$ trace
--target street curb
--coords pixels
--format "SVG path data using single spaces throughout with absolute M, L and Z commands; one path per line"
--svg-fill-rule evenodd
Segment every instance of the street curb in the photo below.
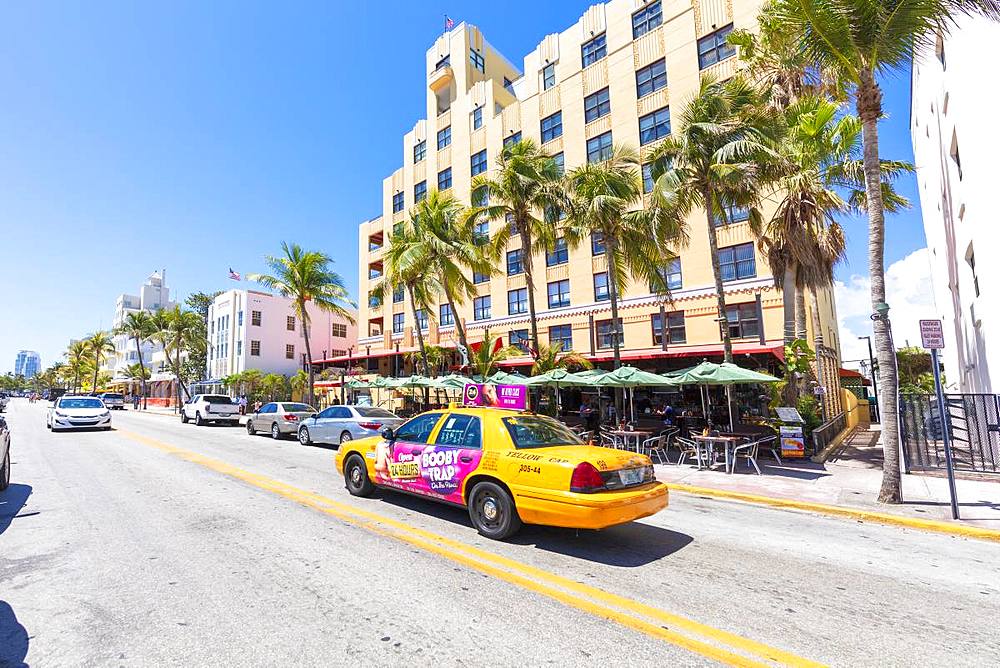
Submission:
M 929 520 L 838 506 L 756 495 L 747 493 L 700 487 L 677 483 L 664 483 L 670 490 L 687 494 L 714 497 L 779 508 L 790 509 L 877 523 L 996 542 L 1000 542 L 1000 530 L 995 530 L 964 525 L 957 525 L 941 521 Z

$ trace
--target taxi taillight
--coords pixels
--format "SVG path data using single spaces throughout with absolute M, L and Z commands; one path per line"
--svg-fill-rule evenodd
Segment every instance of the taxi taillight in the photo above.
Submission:
M 600 472 L 593 465 L 588 462 L 583 462 L 575 467 L 571 477 L 571 482 L 570 491 L 575 492 L 590 493 L 603 490 L 606 488 L 604 479 Z

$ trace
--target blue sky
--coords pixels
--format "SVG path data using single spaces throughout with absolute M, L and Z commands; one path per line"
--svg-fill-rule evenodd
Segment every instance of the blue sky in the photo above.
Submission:
M 587 7 L 586 1 L 512 2 L 444 6 L 419 3 L 95 2 L 2 3 L 0 11 L 0 189 L 0 308 L 6 324 L 0 331 L 0 373 L 12 369 L 17 349 L 38 349 L 47 367 L 71 339 L 110 324 L 117 294 L 135 291 L 148 273 L 164 267 L 176 295 L 234 287 L 226 277 L 229 266 L 243 273 L 262 270 L 262 258 L 286 239 L 329 252 L 353 291 L 357 283 L 357 222 L 379 213 L 381 180 L 402 162 L 401 139 L 424 109 L 424 54 L 442 28 L 443 12 L 482 27 L 489 41 L 518 65 L 544 35 L 572 25 Z M 883 156 L 912 160 L 908 129 L 908 72 L 886 82 L 887 119 L 881 136 Z M 888 223 L 887 264 L 925 245 L 917 208 Z M 848 221 L 849 259 L 837 272 L 843 280 L 866 272 L 866 223 Z M 912 179 L 903 190 L 916 199 Z

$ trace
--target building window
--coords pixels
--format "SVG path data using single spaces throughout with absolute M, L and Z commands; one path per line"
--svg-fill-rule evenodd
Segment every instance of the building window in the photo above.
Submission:
M 514 96 L 514 92 L 512 83 L 507 77 L 503 77 L 503 87 L 510 93 Z
M 665 63 L 665 59 L 661 59 L 636 71 L 636 76 L 637 96 L 641 98 L 666 87 L 667 85 L 667 77 Z
M 393 289 L 392 298 L 393 303 L 399 303 L 403 302 L 404 298 L 404 290 L 403 286 L 398 286 Z
M 724 281 L 754 278 L 756 274 L 754 249 L 752 242 L 719 249 L 719 261 L 722 279 Z
M 521 131 L 518 131 L 506 137 L 503 141 L 503 147 L 508 148 L 521 141 L 522 135 Z
M 418 183 L 414 186 L 414 201 L 419 202 L 425 199 L 427 194 L 427 187 L 426 180 Z
M 376 309 L 382 306 L 382 299 L 380 295 L 370 294 L 369 297 L 369 308 Z
M 681 259 L 678 256 L 669 262 L 666 267 L 661 268 L 659 271 L 662 281 L 661 285 L 650 285 L 650 293 L 662 292 L 664 287 L 670 290 L 680 289 L 682 285 Z
M 441 191 L 449 189 L 452 187 L 452 169 L 449 167 L 438 173 L 438 190 Z
M 684 316 L 684 311 L 666 313 L 667 331 L 668 336 L 667 340 L 669 344 L 681 344 L 686 342 L 686 336 Z M 663 330 L 661 318 L 659 313 L 655 313 L 651 316 L 653 344 L 662 346 L 662 342 Z
M 482 107 L 480 106 L 474 109 L 472 113 L 473 130 L 476 130 L 482 127 L 483 122 Z
M 643 183 L 643 192 L 648 193 L 652 192 L 654 185 L 654 180 L 652 174 L 652 163 L 646 163 L 641 166 L 641 170 Z
M 966 261 L 970 268 L 972 273 L 975 296 L 978 298 L 980 295 L 980 290 L 977 273 L 976 272 L 976 265 L 974 251 L 971 243 L 967 253 Z
M 393 213 L 401 212 L 404 208 L 404 192 L 398 192 L 393 195 L 392 200 L 392 209 Z
M 716 226 L 722 226 L 747 221 L 750 217 L 750 207 L 742 207 L 728 204 L 723 206 L 726 217 L 712 216 Z
M 451 143 L 451 128 L 450 125 L 437 132 L 437 149 L 440 150 L 450 145 Z
M 561 152 L 551 157 L 556 166 L 559 175 L 563 175 L 565 173 L 564 158 L 564 153 Z
M 416 309 L 416 320 L 419 327 L 421 331 L 427 331 L 429 326 L 428 321 L 428 315 L 426 309 Z
M 454 324 L 454 317 L 450 305 L 446 303 L 439 306 L 439 321 L 441 326 L 448 326 Z
M 603 255 L 606 251 L 606 245 L 604 241 L 604 237 L 602 232 L 595 232 L 597 231 L 591 233 L 592 256 Z
M 450 66 L 450 53 L 442 58 L 436 63 L 435 67 L 435 71 L 444 68 L 442 67 Z
M 414 145 L 413 150 L 413 160 L 415 164 L 424 160 L 426 156 L 426 141 L 422 140 Z
M 596 327 L 597 349 L 604 349 L 613 348 L 616 336 L 619 341 L 619 345 L 624 345 L 623 333 L 617 330 L 621 330 L 621 322 L 619 320 L 617 329 L 613 325 L 613 321 L 609 319 L 595 322 Z
M 963 175 L 959 149 L 957 138 L 957 134 L 955 130 L 953 130 L 951 145 L 949 150 L 949 154 L 956 167 L 959 180 L 962 180 Z
M 490 278 L 488 274 L 481 273 L 477 271 L 473 271 L 473 280 L 474 284 L 480 284 L 489 282 Z
M 612 154 L 612 133 L 609 131 L 587 141 L 587 157 L 588 163 L 601 162 L 609 159 Z
M 568 247 L 565 237 L 560 237 L 555 240 L 553 249 L 546 254 L 546 265 L 550 267 L 568 263 Z
M 509 345 L 520 349 L 526 353 L 528 353 L 530 349 L 530 343 L 527 329 L 522 329 L 518 330 L 511 330 L 509 334 Z
M 570 305 L 570 286 L 568 278 L 548 283 L 547 287 L 548 297 L 548 308 L 556 308 L 565 307 Z
M 250 356 L 260 356 L 260 351 L 261 345 L 260 347 L 261 342 L 258 340 L 250 340 Z
M 260 326 L 261 324 L 262 316 L 261 311 L 251 311 L 251 326 Z
M 658 0 L 647 5 L 632 16 L 633 40 L 649 32 L 662 24 L 662 17 L 661 2 Z
M 583 44 L 581 48 L 582 58 L 582 67 L 586 67 L 589 65 L 598 61 L 606 56 L 606 36 L 604 33 Z
M 698 52 L 699 68 L 704 69 L 716 63 L 735 55 L 736 51 L 734 47 L 728 43 L 727 38 L 732 31 L 734 25 L 730 24 L 698 40 Z
M 482 245 L 488 242 L 489 238 L 489 222 L 485 220 L 475 222 L 474 229 L 474 240 L 477 245 Z
M 339 338 L 347 338 L 347 325 L 343 323 L 332 323 L 331 328 L 331 336 Z
M 285 349 L 285 353 L 286 359 L 295 359 L 295 346 L 292 344 L 286 344 Z
M 474 297 L 474 320 L 478 321 L 489 320 L 491 316 L 491 295 L 484 295 L 486 296 Z
M 589 123 L 610 113 L 610 98 L 609 89 L 607 87 L 586 97 L 584 101 L 585 107 L 585 122 Z
M 759 321 L 755 302 L 741 303 L 743 304 L 728 305 L 726 312 L 730 338 L 748 338 L 759 337 L 760 334 Z
M 484 57 L 480 54 L 474 49 L 470 49 L 470 61 L 473 67 L 483 73 L 485 73 L 485 62 Z
M 640 145 L 644 145 L 670 135 L 670 118 L 669 107 L 665 107 L 639 118 Z
M 562 127 L 561 110 L 541 120 L 541 139 L 543 144 L 562 135 Z
M 338 349 L 332 349 L 330 355 L 331 357 L 336 358 L 334 357 L 339 357 L 347 355 L 347 351 L 346 350 Z
M 295 326 L 296 318 L 293 316 L 286 316 L 286 329 L 289 331 L 295 331 Z
M 404 328 L 404 313 L 394 313 L 392 320 L 392 332 L 395 334 L 399 334 L 403 332 Z
M 608 282 L 608 272 L 602 272 L 593 274 L 594 294 L 595 301 L 606 301 L 610 300 L 610 296 Z
M 471 173 L 473 177 L 484 172 L 487 170 L 487 153 L 485 149 L 471 156 Z
M 527 313 L 528 309 L 528 297 L 526 288 L 521 288 L 508 291 L 508 315 L 517 315 Z
M 242 311 L 238 311 L 238 319 L 237 317 L 238 322 L 238 326 L 242 327 L 243 323 L 243 311 L 241 310 Z
M 550 63 L 542 69 L 542 78 L 543 90 L 547 90 L 551 88 L 556 84 L 555 67 L 555 63 Z
M 552 347 L 559 344 L 562 351 L 568 351 L 572 350 L 572 326 L 567 324 L 549 327 L 549 346 Z
M 239 340 L 236 343 L 236 356 L 238 357 L 242 356 L 242 342 L 243 341 Z
M 523 273 L 523 260 L 522 249 L 516 249 L 507 252 L 506 257 L 507 275 L 510 276 Z

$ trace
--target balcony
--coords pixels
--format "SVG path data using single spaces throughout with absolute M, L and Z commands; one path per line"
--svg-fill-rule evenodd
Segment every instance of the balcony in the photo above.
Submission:
M 445 64 L 440 66 L 431 73 L 428 78 L 428 86 L 436 93 L 445 89 L 454 82 L 454 75 L 453 70 L 449 64 Z
M 379 278 L 383 275 L 383 265 L 381 261 L 376 262 L 369 263 L 369 280 L 373 280 Z
M 378 232 L 369 236 L 368 241 L 368 253 L 375 253 L 383 249 L 384 241 L 383 231 Z

